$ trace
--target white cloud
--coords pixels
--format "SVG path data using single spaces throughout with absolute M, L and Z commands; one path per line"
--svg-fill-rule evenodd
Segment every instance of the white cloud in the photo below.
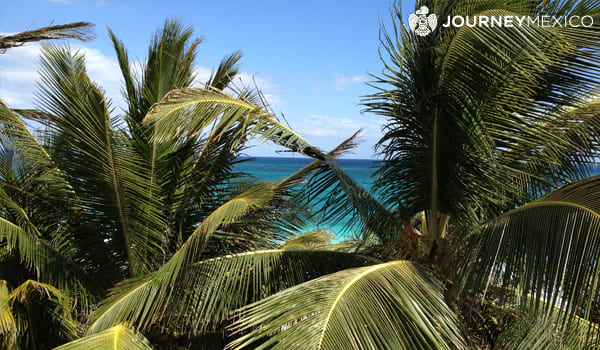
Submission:
M 373 152 L 371 145 L 375 144 L 381 137 L 381 130 L 384 120 L 379 118 L 361 116 L 354 118 L 345 117 L 337 118 L 320 115 L 311 115 L 298 120 L 290 120 L 291 127 L 310 142 L 324 150 L 329 150 L 335 147 L 344 140 L 353 135 L 356 131 L 361 130 L 360 140 L 362 141 L 351 157 L 370 158 Z
M 16 108 L 21 109 L 32 108 L 31 99 L 31 94 L 25 93 L 9 90 L 4 89 L 0 89 L 0 99 L 5 103 L 11 108 Z
M 10 107 L 29 108 L 34 108 L 34 96 L 36 89 L 35 82 L 39 80 L 39 56 L 41 52 L 41 46 L 38 42 L 30 45 L 10 49 L 4 54 L 0 56 L 0 96 Z M 120 92 L 122 84 L 121 74 L 116 57 L 112 56 L 106 56 L 97 49 L 93 49 L 78 45 L 71 45 L 73 51 L 77 50 L 85 55 L 87 72 L 91 80 L 96 82 L 106 92 L 106 96 L 113 100 L 113 107 L 123 104 Z
M 210 77 L 212 72 L 212 68 L 205 67 L 199 66 L 201 67 L 196 67 L 194 72 L 196 76 L 196 77 L 197 86 L 200 86 L 204 84 L 208 81 Z
M 42 47 L 38 42 L 33 44 L 7 50 L 6 54 L 0 55 L 0 96 L 10 107 L 29 108 L 34 108 L 34 95 L 36 91 L 36 83 L 39 79 L 39 58 Z M 91 80 L 96 82 L 105 92 L 106 97 L 112 100 L 114 108 L 118 106 L 117 113 L 126 106 L 121 95 L 122 77 L 116 56 L 107 56 L 97 49 L 85 47 L 84 45 L 76 43 L 70 45 L 73 51 L 77 50 L 85 55 L 87 72 Z M 279 86 L 271 79 L 259 74 L 251 74 L 241 71 L 233 83 L 237 88 L 259 86 L 267 101 L 274 109 L 288 103 L 278 96 Z M 212 69 L 200 66 L 196 67 L 197 87 L 209 79 Z M 141 73 L 141 62 L 134 62 L 130 65 L 136 75 Z
M 0 84 L 4 87 L 7 86 L 11 86 L 16 88 L 19 90 L 33 90 L 35 86 L 35 82 L 38 77 L 37 71 L 28 67 L 22 67 L 16 66 L 10 68 L 0 67 L 0 72 L 1 80 Z
M 337 73 L 335 74 L 334 75 L 334 80 L 333 82 L 334 86 L 334 90 L 338 91 L 342 91 L 344 90 L 349 86 L 355 84 L 362 83 L 367 81 L 367 77 L 363 75 L 345 76 L 344 76 Z
M 339 139 L 349 137 L 355 132 L 362 129 L 362 136 L 366 139 L 378 139 L 381 135 L 381 127 L 385 121 L 376 118 L 368 117 L 350 118 L 346 117 L 338 118 L 333 118 L 328 116 L 312 115 L 302 119 L 301 121 L 296 121 L 292 122 L 292 128 L 305 137 L 323 137 Z
M 37 68 L 39 55 L 41 48 L 41 43 L 31 43 L 20 47 L 16 47 L 8 49 L 5 53 L 0 55 L 0 62 L 9 62 L 16 63 L 20 66 L 25 66 L 35 68 Z M 4 32 L 2 35 L 6 35 Z

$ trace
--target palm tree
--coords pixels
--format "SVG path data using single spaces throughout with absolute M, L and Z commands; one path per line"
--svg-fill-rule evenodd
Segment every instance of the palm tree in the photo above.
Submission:
M 117 309 L 124 296 L 150 298 L 141 316 L 136 314 L 137 328 L 156 341 L 174 341 L 177 333 L 190 325 L 217 326 L 227 310 L 220 306 L 206 312 L 205 320 L 183 321 L 172 327 L 163 327 L 177 314 L 179 305 L 168 301 L 200 297 L 173 290 L 173 284 L 202 282 L 204 269 L 220 263 L 225 255 L 276 247 L 306 225 L 304 205 L 293 199 L 294 188 L 314 165 L 277 184 L 247 182 L 233 167 L 250 137 L 268 139 L 306 153 L 321 153 L 271 115 L 264 113 L 245 113 L 243 109 L 219 109 L 218 105 L 194 108 L 195 114 L 203 116 L 201 129 L 159 143 L 163 127 L 144 121 L 147 113 L 169 107 L 168 100 L 185 93 L 194 81 L 194 61 L 200 41 L 192 39 L 193 30 L 170 19 L 151 41 L 147 59 L 136 75 L 123 44 L 110 32 L 124 78 L 127 107 L 123 116 L 117 116 L 100 88 L 86 74 L 85 57 L 66 46 L 45 46 L 42 53 L 38 101 L 39 111 L 12 110 L 0 102 L 1 144 L 1 207 L 0 230 L 2 282 L 6 292 L 26 281 L 45 288 L 48 298 L 72 301 L 70 318 L 85 321 L 101 299 L 118 283 L 96 313 L 88 331 L 112 328 L 113 332 L 94 340 L 119 339 L 120 323 L 129 319 L 118 313 L 121 321 L 113 325 L 112 310 Z M 240 55 L 237 51 L 223 60 L 204 87 L 211 96 L 250 107 L 261 97 L 249 89 L 229 85 L 237 73 Z M 15 302 L 3 297 L 1 336 L 3 341 L 29 348 L 45 348 L 73 338 L 75 332 L 64 332 L 67 336 L 42 344 L 38 340 L 44 336 L 44 327 L 19 326 L 16 333 L 10 326 Z M 273 287 L 304 280 L 321 272 L 316 263 L 330 257 L 315 252 L 307 265 L 312 264 L 314 272 L 282 280 L 273 279 Z M 44 126 L 37 138 L 24 125 L 25 118 L 33 118 Z M 281 254 L 268 251 L 251 261 L 262 259 L 273 266 Z M 362 259 L 352 256 L 329 265 L 346 267 L 355 265 Z M 337 157 L 350 146 L 343 144 L 331 154 Z M 252 293 L 262 296 L 269 291 L 257 288 Z M 233 308 L 244 305 L 232 298 Z M 284 257 L 290 261 L 295 255 L 291 252 Z M 187 331 L 190 338 L 200 333 Z M 219 91 L 231 88 L 231 95 Z M 258 297 L 247 295 L 251 302 Z M 17 300 L 28 305 L 24 297 Z M 186 117 L 175 110 L 174 115 Z

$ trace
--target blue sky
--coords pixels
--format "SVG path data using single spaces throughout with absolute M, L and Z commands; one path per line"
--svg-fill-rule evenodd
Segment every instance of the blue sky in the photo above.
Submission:
M 276 113 L 283 113 L 292 127 L 314 144 L 326 150 L 333 147 L 359 129 L 363 129 L 363 143 L 350 158 L 373 158 L 373 146 L 381 134 L 382 118 L 369 114 L 361 114 L 360 97 L 375 91 L 364 83 L 370 79 L 369 74 L 379 74 L 383 67 L 378 55 L 378 37 L 380 22 L 390 23 L 391 0 L 349 1 L 204 1 L 181 0 L 161 1 L 127 0 L 123 1 L 45 0 L 26 0 L 22 1 L 0 0 L 0 33 L 12 33 L 49 25 L 80 21 L 88 21 L 96 24 L 96 39 L 86 43 L 70 41 L 70 47 L 82 50 L 86 54 L 89 75 L 103 87 L 116 106 L 122 105 L 120 94 L 121 80 L 116 61 L 107 33 L 108 26 L 126 43 L 132 60 L 143 61 L 151 37 L 167 18 L 176 17 L 193 26 L 198 37 L 204 38 L 196 61 L 198 77 L 201 82 L 224 56 L 238 50 L 242 51 L 242 79 L 249 84 L 253 78 L 266 95 Z M 0 57 L 0 97 L 12 108 L 33 108 L 39 44 L 31 44 L 25 47 L 10 49 Z M 251 155 L 275 155 L 273 145 L 263 145 L 246 151 Z M 413 5 L 402 4 L 406 14 L 412 12 Z

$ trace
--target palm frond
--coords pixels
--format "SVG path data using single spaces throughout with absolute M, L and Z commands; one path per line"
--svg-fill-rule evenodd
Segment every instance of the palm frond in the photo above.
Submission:
M 9 48 L 23 46 L 25 43 L 56 39 L 66 39 L 71 38 L 84 41 L 92 40 L 94 37 L 92 30 L 94 24 L 87 22 L 75 22 L 73 23 L 44 27 L 11 35 L 4 35 L 0 36 L 0 51 L 1 49 L 3 54 L 5 50 Z
M 560 321 L 555 318 L 551 319 L 527 314 L 518 316 L 506 330 L 500 334 L 497 341 L 497 345 L 503 349 L 512 350 L 545 349 L 565 350 L 592 349 L 596 348 L 595 344 L 599 336 L 598 329 L 591 328 L 588 322 L 579 318 L 575 319 L 568 329 L 561 332 L 556 324 Z
M 2 128 L 3 142 L 8 143 L 10 147 L 17 149 L 18 151 L 33 168 L 31 172 L 44 179 L 48 183 L 59 192 L 64 191 L 64 197 L 73 197 L 74 193 L 67 181 L 62 174 L 48 152 L 32 134 L 16 113 L 10 109 L 0 100 L 0 127 Z
M 30 294 L 34 292 L 45 297 L 49 299 L 55 297 L 62 298 L 64 297 L 60 290 L 55 287 L 51 285 L 32 280 L 28 280 L 23 283 L 15 288 L 10 294 L 9 298 L 14 301 L 21 303 L 27 302 L 27 299 L 31 297 Z
M 97 247 L 100 255 L 112 250 L 119 257 L 116 263 L 127 266 L 132 276 L 149 271 L 157 264 L 156 259 L 160 252 L 160 240 L 164 224 L 159 212 L 160 202 L 150 178 L 143 170 L 143 161 L 125 145 L 123 134 L 117 130 L 109 115 L 110 105 L 105 99 L 100 89 L 91 82 L 86 73 L 84 57 L 78 53 L 72 54 L 68 48 L 47 46 L 43 50 L 39 103 L 43 109 L 56 116 L 57 120 L 49 124 L 53 136 L 50 145 L 52 156 L 77 192 L 77 196 L 85 201 L 85 207 L 91 208 L 85 225 L 103 227 L 106 240 Z
M 326 245 L 330 243 L 333 237 L 332 232 L 327 230 L 315 229 L 293 237 L 285 241 L 280 245 L 280 249 L 300 249 L 313 248 L 317 246 Z
M 170 309 L 162 322 L 170 326 L 179 325 L 183 331 L 194 333 L 218 326 L 229 318 L 232 311 L 250 303 L 255 302 L 285 288 L 343 269 L 371 264 L 371 260 L 356 254 L 336 252 L 303 250 L 267 250 L 263 251 L 254 251 L 210 259 L 194 264 L 181 285 L 180 299 Z
M 310 156 L 317 156 L 323 153 L 288 127 L 256 105 L 249 101 L 231 96 L 215 89 L 207 89 L 187 88 L 172 91 L 158 104 L 153 107 L 145 118 L 145 122 L 155 124 L 156 131 L 153 141 L 158 142 L 165 142 L 181 135 L 196 135 L 215 123 L 212 129 L 223 133 L 233 125 L 239 123 L 245 126 L 242 130 L 245 134 L 240 134 L 236 139 L 238 143 L 242 143 L 249 137 L 254 137 L 263 141 L 270 140 L 277 144 Z
M 169 261 L 156 271 L 140 279 L 135 279 L 124 284 L 124 286 L 99 309 L 94 323 L 89 327 L 88 332 L 97 332 L 124 321 L 130 322 L 137 329 L 142 329 L 147 327 L 154 321 L 157 314 L 166 307 L 174 292 L 173 285 L 182 281 L 190 265 L 198 261 L 209 239 L 219 227 L 230 224 L 249 211 L 264 206 L 271 198 L 273 191 L 271 184 L 261 183 L 239 195 L 218 208 L 205 219 Z
M 0 279 L 0 339 L 3 339 L 0 343 L 3 347 L 8 348 L 15 347 L 18 329 L 16 322 L 11 309 L 8 285 L 6 281 Z
M 393 238 L 399 231 L 399 225 L 391 212 L 377 201 L 378 200 L 340 167 L 335 160 L 357 146 L 360 131 L 357 132 L 326 154 L 319 157 L 287 178 L 282 180 L 279 186 L 284 187 L 291 187 L 299 185 L 300 180 L 308 177 L 309 179 L 303 186 L 299 196 L 302 200 L 315 204 L 322 209 L 314 213 L 323 221 L 333 225 L 345 220 L 345 228 L 352 228 L 361 233 L 361 238 L 366 241 L 369 236 L 376 236 L 384 242 Z
M 218 68 L 211 73 L 211 75 L 206 83 L 206 87 L 212 87 L 219 90 L 225 90 L 228 86 L 233 80 L 239 72 L 239 61 L 242 56 L 240 51 L 236 51 L 230 55 L 226 56 L 219 64 Z
M 250 331 L 230 344 L 227 348 L 240 349 L 250 346 L 257 349 L 287 349 L 291 348 L 308 349 L 369 349 L 464 349 L 465 345 L 461 336 L 457 318 L 443 300 L 443 285 L 428 274 L 428 270 L 418 265 L 403 260 L 389 263 L 340 271 L 288 289 L 241 309 L 240 318 L 231 329 L 237 332 Z
M 139 333 L 132 330 L 125 325 L 121 324 L 106 330 L 100 333 L 81 338 L 53 349 L 56 350 L 117 350 L 121 349 L 136 350 L 150 350 L 153 348 L 145 337 Z
M 44 239 L 37 236 L 33 232 L 29 232 L 4 218 L 0 217 L 0 241 L 5 241 L 7 245 L 6 249 L 17 252 L 20 258 L 26 263 L 27 267 L 34 271 L 39 279 L 47 281 L 67 290 L 82 292 L 82 301 L 85 301 L 85 295 L 82 283 L 85 279 L 85 274 L 79 267 L 77 263 L 67 258 L 51 244 Z M 35 230 L 35 226 L 30 229 Z
M 54 286 L 44 283 L 32 280 L 27 280 L 15 288 L 9 295 L 10 303 L 12 309 L 21 319 L 17 327 L 21 344 L 26 347 L 29 343 L 31 347 L 36 348 L 36 344 L 43 338 L 47 346 L 57 345 L 65 341 L 69 341 L 75 337 L 77 333 L 78 323 L 72 316 L 72 307 L 71 300 L 62 292 Z
M 572 184 L 550 193 L 543 197 L 505 214 L 485 225 L 477 237 L 477 243 L 463 271 L 468 287 L 484 293 L 487 288 L 494 286 L 503 286 L 504 294 L 522 296 L 521 306 L 531 309 L 543 311 L 546 317 L 560 315 L 560 325 L 569 324 L 576 315 L 588 320 L 598 321 L 595 307 L 600 299 L 597 289 L 597 283 L 600 272 L 598 261 L 600 257 L 600 209 L 598 198 L 600 191 L 600 177 L 596 176 Z M 597 328 L 597 324 L 589 323 L 591 327 Z
M 163 323 L 169 327 L 194 334 L 217 325 L 228 317 L 228 313 L 248 303 L 256 301 L 289 286 L 301 283 L 324 274 L 351 267 L 362 266 L 372 262 L 356 254 L 322 251 L 267 250 L 243 253 L 204 260 L 193 264 L 181 273 L 182 277 L 169 286 L 171 297 L 162 299 L 155 290 L 157 277 L 153 276 L 137 280 L 128 281 L 115 288 L 114 294 L 98 311 L 96 320 L 88 330 L 93 333 L 127 320 L 140 329 L 146 328 L 153 322 Z M 161 311 L 159 319 L 151 316 L 157 315 L 156 308 Z M 156 304 L 160 300 L 164 304 Z
M 390 242 L 400 231 L 400 224 L 389 210 L 381 204 L 372 194 L 362 187 L 359 183 L 343 170 L 335 160 L 328 158 L 323 161 L 319 171 L 314 174 L 304 189 L 303 195 L 310 201 L 321 202 L 321 211 L 318 213 L 323 215 L 325 221 L 334 225 L 345 219 L 345 229 L 351 228 L 360 233 L 362 239 L 367 240 L 369 236 L 376 236 L 383 242 Z

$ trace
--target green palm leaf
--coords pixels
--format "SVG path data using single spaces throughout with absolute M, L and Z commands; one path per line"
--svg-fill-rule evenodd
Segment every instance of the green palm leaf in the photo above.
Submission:
M 21 338 L 21 344 L 25 345 L 29 344 L 31 348 L 36 349 L 39 339 L 45 339 L 45 343 L 51 346 L 75 338 L 79 324 L 72 317 L 72 307 L 71 300 L 58 289 L 51 285 L 32 280 L 27 280 L 18 286 L 9 294 L 10 306 L 17 317 L 17 329 L 19 338 Z
M 500 348 L 510 350 L 544 349 L 567 350 L 593 349 L 597 347 L 594 344 L 600 335 L 597 329 L 590 329 L 590 323 L 580 318 L 574 319 L 569 328 L 561 332 L 557 324 L 561 321 L 556 318 L 546 318 L 534 315 L 519 315 L 506 330 L 501 333 L 498 338 L 497 344 Z
M 315 229 L 295 236 L 285 241 L 280 245 L 280 249 L 301 249 L 312 248 L 324 245 L 330 244 L 333 237 L 332 232 L 325 230 L 319 229 Z
M 196 135 L 212 125 L 213 133 L 223 133 L 235 124 L 244 124 L 244 134 L 237 135 L 237 143 L 245 142 L 246 137 L 254 137 L 263 141 L 270 140 L 277 144 L 308 155 L 318 155 L 323 154 L 303 138 L 258 106 L 242 97 L 236 98 L 214 88 L 208 89 L 187 88 L 172 91 L 158 104 L 151 109 L 146 117 L 144 122 L 155 124 L 156 132 L 153 138 L 155 142 L 164 142 L 181 135 Z
M 108 241 L 104 241 L 105 246 L 97 246 L 100 255 L 113 248 L 116 255 L 124 258 L 120 263 L 127 266 L 132 276 L 152 270 L 156 263 L 155 259 L 160 250 L 159 242 L 164 224 L 159 212 L 159 201 L 150 178 L 143 170 L 143 162 L 126 145 L 123 134 L 114 128 L 115 122 L 109 117 L 110 105 L 104 98 L 100 89 L 91 82 L 86 73 L 84 57 L 65 48 L 46 46 L 41 61 L 42 68 L 39 101 L 43 109 L 56 116 L 56 120 L 48 120 L 53 135 L 49 145 L 52 156 L 76 191 L 78 198 L 85 199 L 85 206 L 91 209 L 86 221 L 90 227 L 103 228 Z M 110 240 L 112 247 L 105 245 Z
M 239 63 L 238 63 L 242 56 L 240 51 L 236 51 L 230 55 L 226 56 L 219 64 L 218 68 L 212 72 L 210 77 L 206 83 L 207 87 L 212 87 L 222 91 L 231 83 L 234 78 L 239 72 Z
M 18 329 L 15 320 L 15 318 L 12 312 L 10 303 L 9 290 L 6 281 L 0 279 L 0 337 L 2 340 L 0 343 L 4 348 L 10 348 L 16 346 L 16 341 Z
M 283 289 L 329 273 L 336 272 L 342 269 L 370 264 L 371 260 L 356 254 L 322 251 L 266 250 L 248 252 L 205 260 L 195 264 L 189 271 L 185 280 L 180 285 L 180 296 L 163 321 L 168 326 L 180 325 L 181 330 L 196 333 L 221 323 L 229 318 L 232 311 L 248 304 L 259 300 Z
M 27 164 L 28 170 L 27 176 L 39 181 L 43 181 L 47 186 L 36 192 L 35 195 L 53 197 L 56 199 L 60 199 L 73 205 L 75 193 L 47 151 L 31 133 L 19 116 L 0 100 L 0 127 L 3 135 L 2 142 L 2 148 L 11 148 L 17 151 L 18 155 L 23 158 L 23 163 Z M 14 171 L 13 167 L 9 166 L 8 172 Z M 4 167 L 9 164 L 3 164 Z
M 229 201 L 210 214 L 197 228 L 194 232 L 168 262 L 156 271 L 140 279 L 135 279 L 124 284 L 114 296 L 108 299 L 98 312 L 94 323 L 88 328 L 90 333 L 101 331 L 119 323 L 126 321 L 134 324 L 136 329 L 142 329 L 148 327 L 154 320 L 156 315 L 167 306 L 173 292 L 173 285 L 185 276 L 188 267 L 199 259 L 208 241 L 217 228 L 231 223 L 249 211 L 264 206 L 271 198 L 274 192 L 270 184 L 261 183 Z
M 81 280 L 85 278 L 85 274 L 76 263 L 63 255 L 58 249 L 43 238 L 39 237 L 39 233 L 34 225 L 29 222 L 27 217 L 22 218 L 26 224 L 24 228 L 0 216 L 0 241 L 5 241 L 7 245 L 7 249 L 16 251 L 26 264 L 28 268 L 32 269 L 40 279 L 50 282 L 60 287 L 73 291 L 83 292 Z M 11 202 L 17 212 L 24 214 L 23 210 L 15 205 L 8 198 L 2 198 L 0 201 L 4 204 Z M 85 293 L 81 293 L 82 301 L 86 301 Z M 4 193 L 1 189 L 0 193 Z
M 323 220 L 334 225 L 346 219 L 345 228 L 354 230 L 360 233 L 361 240 L 365 241 L 371 236 L 375 236 L 382 242 L 389 242 L 395 238 L 400 230 L 400 224 L 389 210 L 385 207 L 369 192 L 360 184 L 345 172 L 335 160 L 328 157 L 322 161 L 318 161 L 319 167 L 304 189 L 302 194 L 308 201 L 320 203 L 321 209 L 319 213 L 323 216 Z
M 54 348 L 54 350 L 120 350 L 124 349 L 133 350 L 151 350 L 152 347 L 148 341 L 140 334 L 133 331 L 124 325 L 118 325 L 100 333 L 85 337 L 79 339 L 58 347 Z
M 101 330 L 113 324 L 129 320 L 141 328 L 148 327 L 151 322 L 160 322 L 171 328 L 192 334 L 196 334 L 227 319 L 228 315 L 231 311 L 267 296 L 289 286 L 304 282 L 330 272 L 335 272 L 341 269 L 369 264 L 372 260 L 354 254 L 324 251 L 267 250 L 243 253 L 204 260 L 193 264 L 180 274 L 184 277 L 174 281 L 169 287 L 171 295 L 169 299 L 153 296 L 156 292 L 153 287 L 158 278 L 154 275 L 138 280 L 131 280 L 115 288 L 116 294 L 108 300 L 98 311 L 98 316 L 90 328 L 90 332 Z M 160 309 L 161 313 L 158 319 L 150 317 L 157 314 L 155 309 Z
M 159 194 L 163 203 L 163 214 L 167 221 L 164 233 L 162 249 L 167 256 L 173 253 L 193 231 L 196 225 L 223 202 L 216 193 L 220 193 L 230 179 L 237 176 L 232 167 L 243 145 L 236 146 L 232 144 L 232 136 L 237 130 L 227 130 L 217 137 L 207 137 L 203 135 L 196 137 L 173 139 L 167 142 L 157 143 L 150 142 L 156 129 L 153 125 L 141 123 L 150 108 L 164 97 L 169 91 L 188 87 L 195 81 L 194 62 L 201 39 L 193 40 L 193 28 L 177 20 L 168 19 L 156 33 L 150 44 L 147 59 L 140 67 L 141 72 L 137 75 L 132 69 L 125 46 L 111 31 L 110 33 L 125 82 L 124 93 L 129 105 L 125 117 L 129 132 L 129 142 L 143 160 L 150 179 L 160 190 Z M 208 85 L 215 84 L 224 89 L 239 71 L 238 65 L 241 55 L 237 52 L 222 60 Z
M 600 273 L 600 207 L 598 199 L 600 192 L 600 177 L 597 176 L 571 184 L 499 217 L 485 225 L 477 238 L 478 242 L 464 272 L 476 291 L 483 291 L 492 286 L 502 286 L 505 295 L 532 296 L 531 298 L 521 298 L 521 305 L 530 309 L 543 311 L 548 317 L 557 314 L 561 317 L 559 325 L 572 320 L 571 316 L 577 315 L 589 319 L 596 315 L 595 306 L 600 300 L 597 283 Z M 590 327 L 599 327 L 590 322 Z
M 428 271 L 419 265 L 404 261 L 397 261 L 384 264 L 345 270 L 293 287 L 241 309 L 240 320 L 235 323 L 232 329 L 237 332 L 250 331 L 230 344 L 228 348 L 239 349 L 254 345 L 258 349 L 416 349 L 449 349 L 466 348 L 460 333 L 457 318 L 443 300 L 443 288 L 441 283 L 429 275 Z

